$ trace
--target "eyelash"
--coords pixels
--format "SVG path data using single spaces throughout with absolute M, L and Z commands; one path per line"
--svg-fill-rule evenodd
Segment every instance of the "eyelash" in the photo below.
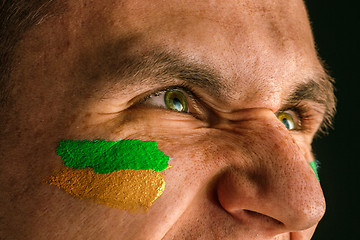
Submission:
M 299 129 L 295 129 L 295 131 L 304 132 L 311 131 L 310 124 L 313 118 L 313 116 L 311 113 L 311 108 L 305 104 L 301 103 L 298 103 L 293 106 L 288 107 L 280 111 L 291 111 L 295 113 L 296 115 L 296 117 L 299 121 Z
M 160 95 L 163 91 L 164 92 L 176 89 L 180 90 L 184 92 L 189 101 L 189 105 L 192 104 L 200 105 L 204 105 L 205 104 L 200 104 L 203 102 L 201 97 L 194 93 L 195 91 L 192 86 L 190 86 L 185 83 L 181 83 L 181 84 L 173 86 L 170 86 L 165 88 L 159 89 L 152 91 L 152 93 L 148 94 L 139 101 L 141 104 L 152 97 Z M 197 113 L 189 111 L 190 112 L 184 113 L 187 114 L 191 115 L 194 117 L 198 119 L 201 119 L 199 113 Z
M 288 111 L 294 112 L 299 122 L 299 126 L 298 129 L 294 129 L 294 131 L 301 132 L 306 132 L 311 131 L 311 122 L 313 118 L 311 111 L 312 111 L 310 107 L 303 103 L 300 102 L 293 105 L 286 107 L 279 111 L 285 112 Z M 138 102 L 142 103 L 152 97 L 157 96 L 163 92 L 170 91 L 168 90 L 178 89 L 184 92 L 189 100 L 189 104 L 195 104 L 203 107 L 207 105 L 203 101 L 201 97 L 194 93 L 195 91 L 192 86 L 190 86 L 185 83 L 181 83 L 181 84 L 173 86 L 169 86 L 165 88 L 155 90 L 148 94 Z M 201 120 L 200 114 L 195 112 L 190 112 L 190 111 L 185 114 L 189 114 L 196 118 Z
M 149 94 L 148 94 L 139 101 L 139 102 L 143 102 L 150 98 L 154 96 L 159 96 L 156 94 L 159 94 L 163 92 L 175 89 L 179 89 L 185 92 L 191 99 L 194 98 L 195 94 L 194 94 L 191 86 L 186 85 L 186 83 L 181 83 L 181 84 L 173 86 L 169 86 L 165 88 L 157 89 L 153 91 Z

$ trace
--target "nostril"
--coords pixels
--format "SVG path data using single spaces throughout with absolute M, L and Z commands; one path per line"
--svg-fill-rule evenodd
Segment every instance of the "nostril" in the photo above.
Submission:
M 243 210 L 245 214 L 246 215 L 250 218 L 255 219 L 257 219 L 257 221 L 265 222 L 265 223 L 277 225 L 285 225 L 282 222 L 276 219 L 271 217 L 254 211 L 248 210 L 244 209 L 246 210 Z
M 263 237 L 270 238 L 287 231 L 285 224 L 278 220 L 269 216 L 255 211 L 244 209 L 236 211 L 235 211 L 231 213 L 236 219 L 236 220 L 239 224 L 247 229 L 255 230 L 261 233 Z
M 265 230 L 275 229 L 284 228 L 285 224 L 278 220 L 269 216 L 255 211 L 244 209 L 242 210 L 235 211 L 231 213 L 240 223 L 246 225 L 257 226 Z

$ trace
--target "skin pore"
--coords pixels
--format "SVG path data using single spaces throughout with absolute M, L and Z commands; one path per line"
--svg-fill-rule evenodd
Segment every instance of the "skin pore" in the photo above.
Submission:
M 326 119 L 330 119 L 334 106 L 331 84 L 318 59 L 304 5 L 300 0 L 258 1 L 118 1 L 114 0 L 92 1 L 68 1 L 65 13 L 50 17 L 28 30 L 17 46 L 10 77 L 13 87 L 10 94 L 11 108 L 7 109 L 7 116 L 0 133 L 1 159 L 1 192 L 0 233 L 9 239 L 310 239 L 325 210 L 325 202 L 320 185 L 309 163 L 314 160 L 311 148 L 312 139 Z M 147 211 L 134 213 L 101 205 L 89 200 L 76 198 L 57 188 L 42 183 L 43 178 L 52 174 L 62 168 L 62 161 L 55 151 L 59 142 L 64 139 L 77 140 L 105 139 L 111 141 L 126 139 L 138 139 L 144 141 L 156 141 L 159 149 L 170 158 L 169 163 L 172 167 L 163 171 L 167 189 Z M 187 97 L 190 112 L 180 112 L 167 109 L 158 97 L 161 92 L 176 88 Z M 284 111 L 294 116 L 295 129 L 289 131 L 277 117 L 277 113 Z

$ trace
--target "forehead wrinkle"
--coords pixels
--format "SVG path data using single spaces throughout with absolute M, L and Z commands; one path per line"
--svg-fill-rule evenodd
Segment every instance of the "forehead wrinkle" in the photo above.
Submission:
M 182 82 L 197 88 L 208 91 L 210 95 L 218 97 L 226 97 L 229 91 L 225 91 L 229 88 L 215 69 L 205 64 L 194 61 L 189 58 L 184 56 L 179 52 L 165 50 L 158 47 L 154 47 L 149 50 L 141 52 L 136 48 L 141 42 L 141 36 L 136 35 L 114 42 L 110 42 L 89 51 L 85 50 L 80 58 L 81 73 L 86 74 L 84 78 L 90 82 L 94 82 L 100 86 L 105 82 L 100 80 L 105 79 L 112 84 L 119 86 L 124 86 L 135 89 L 138 86 L 149 85 L 158 87 L 163 85 L 167 86 Z

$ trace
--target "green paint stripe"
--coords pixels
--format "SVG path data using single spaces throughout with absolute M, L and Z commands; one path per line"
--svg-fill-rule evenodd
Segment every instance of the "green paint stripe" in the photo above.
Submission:
M 315 161 L 313 161 L 309 163 L 313 170 L 319 182 L 320 182 L 320 180 L 318 174 L 317 168 L 318 168 L 316 159 Z
M 143 170 L 164 171 L 168 166 L 168 162 L 170 158 L 161 152 L 157 147 L 157 143 L 154 141 L 142 141 L 133 139 L 135 140 L 124 140 L 116 141 L 96 140 L 92 141 L 84 140 L 61 140 L 56 150 L 57 154 L 62 157 L 64 166 L 73 167 L 78 169 L 93 168 L 95 172 L 103 174 L 115 171 L 128 169 Z

